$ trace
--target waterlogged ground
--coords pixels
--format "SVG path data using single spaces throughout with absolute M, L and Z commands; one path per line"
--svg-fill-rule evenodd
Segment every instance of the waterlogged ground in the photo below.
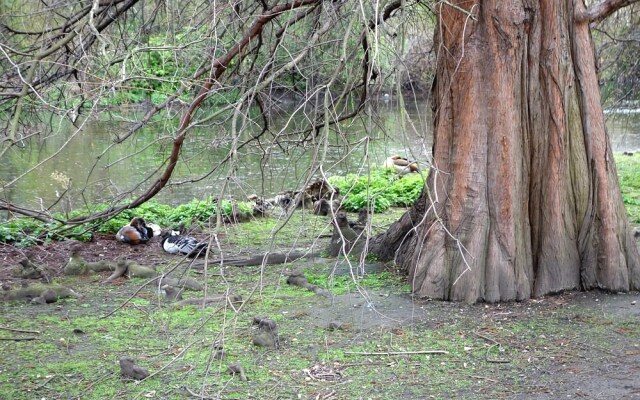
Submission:
M 40 306 L 18 301 L 0 303 L 0 398 L 7 399 L 192 399 L 427 399 L 431 398 L 506 399 L 556 399 L 561 398 L 640 399 L 640 298 L 639 294 L 570 293 L 517 303 L 467 305 L 412 298 L 402 276 L 390 266 L 370 261 L 363 268 L 369 272 L 360 278 L 357 263 L 318 257 L 264 268 L 210 265 L 206 272 L 164 255 L 156 244 L 132 248 L 119 244 L 109 237 L 99 237 L 83 246 L 81 253 L 87 260 L 126 258 L 164 270 L 176 267 L 175 272 L 207 284 L 205 296 L 222 298 L 231 293 L 242 296 L 243 303 L 213 302 L 207 307 L 189 306 L 175 307 L 157 286 L 144 279 L 118 279 L 112 284 L 102 283 L 109 273 L 67 278 L 59 274 L 73 244 L 59 242 L 28 250 L 29 257 L 54 272 L 56 282 L 74 289 L 82 297 Z M 267 222 L 230 227 L 218 237 L 226 257 L 246 257 L 269 243 L 274 227 Z M 294 222 L 295 231 L 280 231 L 276 237 L 279 248 L 323 248 L 326 244 L 326 222 L 320 217 L 307 216 Z M 278 348 L 259 347 L 252 343 L 259 330 L 252 322 L 255 316 L 272 318 L 278 325 Z M 2 283 L 20 287 L 25 281 L 11 277 L 22 251 L 4 246 L 0 251 Z M 121 378 L 118 359 L 128 355 L 152 374 L 140 383 Z M 286 283 L 286 277 L 293 271 L 304 272 L 309 281 L 332 292 L 332 299 Z M 246 381 L 230 374 L 226 368 L 237 361 L 245 369 Z M 204 292 L 184 291 L 184 298 L 203 297 Z M 381 230 L 386 222 L 373 220 Z

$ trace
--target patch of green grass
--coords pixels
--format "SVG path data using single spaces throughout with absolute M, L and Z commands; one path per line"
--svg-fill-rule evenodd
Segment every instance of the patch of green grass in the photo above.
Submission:
M 640 224 L 640 153 L 636 153 L 630 156 L 618 153 L 614 155 L 619 179 L 621 193 L 629 221 L 636 224 Z
M 352 292 L 359 287 L 371 289 L 382 288 L 401 287 L 405 280 L 401 277 L 385 271 L 377 273 L 367 273 L 360 277 L 355 269 L 353 277 L 350 275 L 334 275 L 323 273 L 307 273 L 306 276 L 310 283 L 329 290 L 333 294 L 338 295 Z
M 40 331 L 36 340 L 20 342 L 0 341 L 0 351 L 11 356 L 0 359 L 0 396 L 18 399 L 69 397 L 126 399 L 146 395 L 157 398 L 180 398 L 188 395 L 184 388 L 197 392 L 202 388 L 210 397 L 233 398 L 312 398 L 336 390 L 339 398 L 378 398 L 383 399 L 439 397 L 453 394 L 462 398 L 494 398 L 529 388 L 532 382 L 528 376 L 564 354 L 592 349 L 616 349 L 618 336 L 635 343 L 640 337 L 640 329 L 633 319 L 602 318 L 600 310 L 571 307 L 557 309 L 528 305 L 470 305 L 435 302 L 414 303 L 414 308 L 428 308 L 429 318 L 362 330 L 356 325 L 348 329 L 331 331 L 316 319 L 316 306 L 332 304 L 332 300 L 284 283 L 286 272 L 280 266 L 264 268 L 260 285 L 260 267 L 227 269 L 225 278 L 228 284 L 248 302 L 235 312 L 223 303 L 203 309 L 193 306 L 174 308 L 156 298 L 155 288 L 145 288 L 137 299 L 107 318 L 99 318 L 124 302 L 139 285 L 139 281 L 106 288 L 87 282 L 75 285 L 77 291 L 96 294 L 76 301 L 44 306 L 1 304 L 0 326 Z M 318 285 L 332 286 L 331 292 L 358 293 L 350 276 L 330 277 L 328 265 L 307 264 L 296 267 L 306 269 L 309 280 Z M 273 319 L 279 326 L 280 345 L 278 349 L 258 348 L 251 343 L 257 329 L 251 322 L 256 314 Z M 376 298 L 382 293 L 399 291 L 401 279 L 385 271 L 358 279 L 357 284 Z M 158 375 L 138 384 L 122 380 L 117 360 L 124 355 L 133 356 L 141 366 Z M 321 366 L 339 372 L 339 382 L 311 379 L 308 371 Z M 225 368 L 234 361 L 243 365 L 249 378 L 248 383 L 232 377 Z M 215 342 L 222 342 L 227 356 L 224 360 L 213 359 Z M 212 286 L 209 295 L 223 294 L 225 286 Z M 448 354 L 420 354 L 425 350 L 445 350 Z M 16 333 L 0 330 L 0 338 L 13 337 Z M 186 297 L 200 296 L 198 292 L 185 292 Z M 108 301 L 108 308 L 97 307 Z
M 313 215 L 308 211 L 295 211 L 287 221 L 286 216 L 266 218 L 257 218 L 248 223 L 234 224 L 225 225 L 221 233 L 229 245 L 237 248 L 252 249 L 257 248 L 268 249 L 270 245 L 274 244 L 281 248 L 307 248 L 320 234 L 331 234 L 330 220 L 326 217 Z
M 362 293 L 384 302 L 387 295 L 410 293 L 404 277 L 385 271 L 354 279 L 349 275 L 332 275 L 334 262 L 297 261 L 286 265 L 260 267 L 232 267 L 209 270 L 225 274 L 208 276 L 208 296 L 220 296 L 229 291 L 240 294 L 247 303 L 232 307 L 223 302 L 201 309 L 196 306 L 174 307 L 166 303 L 153 284 L 143 289 L 135 298 L 110 316 L 102 318 L 125 302 L 145 280 L 135 278 L 120 285 L 100 285 L 93 279 L 65 277 L 60 281 L 85 296 L 44 306 L 21 303 L 0 303 L 0 326 L 39 332 L 21 333 L 0 329 L 0 339 L 33 336 L 33 341 L 0 340 L 0 365 L 0 398 L 22 399 L 45 398 L 175 398 L 192 397 L 184 388 L 215 398 L 316 398 L 335 393 L 335 398 L 369 398 L 384 399 L 446 397 L 498 399 L 520 393 L 534 397 L 538 379 L 547 379 L 539 373 L 574 360 L 598 360 L 640 341 L 640 327 L 632 316 L 604 315 L 599 308 L 568 304 L 559 307 L 546 299 L 501 305 L 472 305 L 418 301 L 401 304 L 426 314 L 392 322 L 386 315 L 371 313 L 367 318 L 388 321 L 365 328 L 355 323 L 344 329 L 328 330 L 329 318 L 342 319 L 353 307 L 346 298 L 362 299 Z M 328 232 L 328 219 L 297 211 L 274 239 L 275 248 L 306 247 L 320 235 Z M 281 220 L 258 219 L 248 224 L 227 225 L 219 234 L 234 245 L 263 251 L 269 246 Z M 272 318 L 279 326 L 280 348 L 274 349 L 258 348 L 251 343 L 257 328 L 251 323 L 254 315 Z M 121 379 L 118 358 L 128 355 L 156 376 L 138 384 Z M 303 270 L 310 283 L 328 289 L 336 298 L 329 299 L 305 289 L 286 284 L 286 277 L 292 270 Z M 374 228 L 381 230 L 405 211 L 395 208 L 372 217 Z M 250 382 L 243 382 L 227 373 L 227 366 L 234 361 L 243 364 Z M 310 378 L 313 368 L 323 366 L 338 373 L 337 380 Z M 218 341 L 224 344 L 225 360 L 213 359 Z M 635 174 L 631 166 L 619 170 L 622 176 Z M 425 350 L 444 350 L 448 354 L 421 354 Z M 198 292 L 186 291 L 185 299 L 204 295 Z

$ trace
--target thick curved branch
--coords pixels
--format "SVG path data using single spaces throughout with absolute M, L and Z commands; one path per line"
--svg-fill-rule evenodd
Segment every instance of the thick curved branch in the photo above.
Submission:
M 0 210 L 4 210 L 32 218 L 46 223 L 54 220 L 58 222 L 63 222 L 59 220 L 52 218 L 50 214 L 46 212 L 41 212 L 32 210 L 17 206 L 4 200 L 0 200 Z
M 640 0 L 606 0 L 593 5 L 585 10 L 576 10 L 575 17 L 576 22 L 582 23 L 583 22 L 593 22 L 597 23 L 602 21 L 615 12 L 622 8 L 637 2 Z

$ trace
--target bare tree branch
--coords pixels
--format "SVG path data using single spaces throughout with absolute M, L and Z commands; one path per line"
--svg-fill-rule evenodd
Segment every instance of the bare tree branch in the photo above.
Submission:
M 600 22 L 615 12 L 622 8 L 637 2 L 640 0 L 606 0 L 596 4 L 583 11 L 576 9 L 575 18 L 576 22 L 591 22 L 596 23 Z
M 174 139 L 171 153 L 169 157 L 167 167 L 160 178 L 144 193 L 128 204 L 108 209 L 104 211 L 87 217 L 70 219 L 66 222 L 73 224 L 82 224 L 114 215 L 124 210 L 134 208 L 153 198 L 168 182 L 177 164 L 181 149 L 191 121 L 195 112 L 200 106 L 217 80 L 225 71 L 229 63 L 249 45 L 262 31 L 267 23 L 285 12 L 316 3 L 319 0 L 300 0 L 290 3 L 274 6 L 268 11 L 259 16 L 240 42 L 229 50 L 225 55 L 211 62 L 210 77 L 206 79 L 195 98 L 182 115 L 176 138 Z

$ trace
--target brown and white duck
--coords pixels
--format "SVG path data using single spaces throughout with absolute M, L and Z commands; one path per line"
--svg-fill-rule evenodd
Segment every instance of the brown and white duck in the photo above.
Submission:
M 392 155 L 386 159 L 384 165 L 385 167 L 395 169 L 400 175 L 404 175 L 410 173 L 419 171 L 417 162 L 409 160 L 398 155 Z
M 116 240 L 132 245 L 143 244 L 149 241 L 154 235 L 154 231 L 153 224 L 147 225 L 143 219 L 139 217 L 134 217 L 128 225 L 122 227 L 116 234 Z

